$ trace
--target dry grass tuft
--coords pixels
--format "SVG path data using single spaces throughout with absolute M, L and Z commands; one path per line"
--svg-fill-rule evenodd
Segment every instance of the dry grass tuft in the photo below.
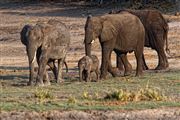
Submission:
M 34 93 L 34 97 L 38 99 L 38 103 L 42 104 L 43 103 L 50 99 L 53 99 L 54 97 L 52 93 L 48 90 L 43 88 L 37 88 Z
M 75 97 L 71 96 L 68 98 L 68 104 L 76 104 L 77 103 L 77 99 Z
M 104 98 L 104 99 L 113 100 L 113 99 L 115 100 L 124 101 L 122 102 L 138 101 L 163 101 L 167 99 L 167 98 L 160 90 L 153 88 L 147 87 L 145 88 L 140 88 L 140 89 L 136 91 L 132 91 L 124 90 L 123 89 L 117 90 L 111 93 L 108 93 Z

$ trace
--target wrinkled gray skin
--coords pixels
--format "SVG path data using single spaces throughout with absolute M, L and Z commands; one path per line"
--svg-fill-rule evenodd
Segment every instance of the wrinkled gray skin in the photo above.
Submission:
M 165 51 L 169 54 L 168 43 L 167 37 L 169 28 L 167 23 L 165 19 L 161 13 L 157 10 L 136 10 L 124 9 L 126 10 L 112 11 L 109 13 L 114 14 L 122 14 L 120 13 L 126 11 L 132 14 L 137 16 L 141 21 L 145 28 L 145 42 L 144 46 L 147 47 L 149 47 L 155 50 L 156 50 L 158 57 L 158 64 L 155 70 L 163 70 L 167 68 L 169 66 L 167 57 L 165 53 Z M 123 70 L 123 65 L 122 61 L 120 57 L 117 57 L 117 68 L 118 66 L 119 70 Z M 143 67 L 146 71 L 147 70 L 149 69 L 145 61 L 144 54 L 143 57 Z M 129 68 L 129 73 L 132 69 L 132 68 L 129 62 L 127 60 L 125 64 L 128 64 Z M 165 42 L 166 44 L 166 49 L 164 50 Z
M 91 72 L 95 72 L 96 74 L 97 80 L 99 80 L 99 61 L 97 57 L 98 56 L 92 55 L 89 57 L 90 56 L 85 56 L 80 59 L 78 63 L 79 73 L 79 78 L 80 82 L 83 80 L 87 81 L 85 82 L 91 81 Z
M 39 86 L 50 85 L 50 81 L 49 81 L 47 72 L 46 71 L 46 65 L 49 65 L 53 72 L 55 76 L 57 84 L 63 81 L 62 76 L 62 65 L 65 59 L 67 51 L 69 47 L 70 41 L 70 35 L 69 31 L 65 25 L 65 24 L 55 20 L 49 20 L 48 23 L 44 24 L 45 23 L 39 23 L 34 26 L 26 25 L 23 28 L 21 32 L 21 41 L 26 47 L 29 63 L 30 72 L 30 76 L 29 80 L 28 85 L 32 85 L 34 76 L 34 68 L 35 58 L 37 58 L 38 68 L 38 72 L 36 80 L 36 85 Z M 55 65 L 55 60 L 58 60 L 58 71 Z
M 117 14 L 111 14 L 95 17 L 88 16 L 85 27 L 85 41 L 84 39 L 85 47 L 85 51 L 87 56 L 91 56 L 91 47 L 92 41 L 93 41 L 97 38 L 98 38 L 101 45 L 102 51 L 101 75 L 100 77 L 105 80 L 107 76 L 107 72 L 109 72 L 113 75 L 114 74 L 111 66 L 111 62 L 110 60 L 112 51 L 116 51 L 114 52 L 119 56 L 124 55 L 125 57 L 127 53 L 130 52 L 134 51 L 136 58 L 137 61 L 136 76 L 138 76 L 142 75 L 142 58 L 143 50 L 144 46 L 145 32 L 144 28 L 139 18 L 127 12 L 123 12 L 125 13 Z M 127 74 L 127 70 L 125 65 L 125 75 Z

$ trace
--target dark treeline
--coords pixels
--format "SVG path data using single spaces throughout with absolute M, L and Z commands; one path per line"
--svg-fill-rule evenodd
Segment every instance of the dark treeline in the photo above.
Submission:
M 168 2 L 175 3 L 179 1 L 177 0 L 90 0 L 92 3 L 92 1 L 97 2 L 100 4 L 103 4 L 105 2 L 120 2 L 118 3 L 126 2 L 130 2 L 131 4 L 140 3 L 144 5 L 147 4 L 151 3 L 164 2 Z
M 174 3 L 178 2 L 178 0 L 1 0 L 3 1 L 7 1 L 12 2 L 10 1 L 14 2 L 12 1 L 21 2 L 28 2 L 29 1 L 34 2 L 32 1 L 37 2 L 78 2 L 82 1 L 89 2 L 99 2 L 97 3 L 102 4 L 106 2 L 120 2 L 118 3 L 126 2 L 135 3 L 140 2 L 138 3 L 146 4 L 156 2 L 166 2 L 164 1 Z
M 81 1 L 90 2 L 96 2 L 100 1 L 105 2 L 121 2 L 119 3 L 124 2 L 128 2 L 129 1 L 133 3 L 138 2 L 140 2 L 146 4 L 153 2 L 158 2 L 156 1 L 161 2 L 167 1 L 168 2 L 173 2 L 174 3 L 178 1 L 179 0 L 3 0 L 6 1 L 14 1 L 19 2 L 17 1 L 22 2 L 26 2 L 30 1 L 34 2 L 32 1 L 41 2 L 77 2 Z

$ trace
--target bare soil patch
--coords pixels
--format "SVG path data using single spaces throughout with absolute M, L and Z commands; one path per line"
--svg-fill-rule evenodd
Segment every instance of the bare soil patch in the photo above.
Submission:
M 39 113 L 35 112 L 12 112 L 8 113 L 2 112 L 0 113 L 2 120 L 12 120 L 10 119 L 17 120 L 24 120 L 22 119 L 31 120 L 54 120 L 113 120 L 138 120 L 179 120 L 180 116 L 180 109 L 176 108 L 172 109 L 158 109 L 150 110 L 132 111 L 52 111 Z

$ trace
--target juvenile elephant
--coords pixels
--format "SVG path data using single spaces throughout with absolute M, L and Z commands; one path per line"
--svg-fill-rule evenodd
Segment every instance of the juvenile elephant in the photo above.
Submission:
M 156 51 L 158 55 L 158 59 L 159 59 L 157 67 L 154 69 L 158 70 L 162 70 L 165 69 L 169 66 L 167 58 L 165 52 L 164 47 L 166 41 L 166 52 L 169 53 L 167 36 L 168 34 L 168 29 L 169 29 L 168 25 L 166 21 L 160 12 L 156 10 L 121 10 L 117 11 L 111 11 L 111 14 L 118 14 L 116 13 L 122 14 L 120 13 L 126 11 L 132 14 L 137 16 L 141 21 L 144 26 L 145 30 L 145 39 L 144 46 L 146 47 L 150 47 Z M 117 56 L 117 67 L 121 70 L 123 70 L 122 56 L 121 58 Z M 147 70 L 148 68 L 143 55 L 143 68 Z M 130 72 L 132 68 L 129 62 L 127 61 L 126 62 L 127 66 L 129 66 L 129 70 Z M 125 59 L 127 60 L 127 58 L 123 58 Z
M 97 80 L 99 80 L 99 61 L 97 57 L 98 56 L 92 55 L 90 56 L 85 56 L 80 59 L 78 63 L 79 73 L 79 79 L 80 81 L 85 80 L 86 82 L 91 81 L 91 72 L 95 72 L 96 74 Z
M 116 51 L 115 52 L 118 56 L 125 55 L 125 57 L 128 52 L 130 52 L 134 51 L 136 57 L 137 63 L 136 76 L 138 76 L 142 75 L 142 56 L 143 52 L 145 35 L 145 31 L 143 25 L 139 19 L 138 17 L 127 12 L 123 12 L 122 14 L 109 14 L 97 17 L 94 17 L 88 16 L 85 26 L 85 41 L 84 39 L 85 47 L 85 51 L 87 56 L 91 56 L 91 43 L 97 38 L 99 38 L 99 41 L 101 45 L 102 51 L 102 55 L 101 74 L 100 78 L 106 78 L 107 72 L 108 71 L 112 74 L 114 73 L 113 72 L 111 68 L 111 64 L 110 60 L 112 51 Z M 126 71 L 125 69 L 125 73 L 126 75 Z
M 30 76 L 29 80 L 28 85 L 32 85 L 33 80 L 34 76 L 34 66 L 35 58 L 37 58 L 38 68 L 38 72 L 36 80 L 36 85 L 41 86 L 50 84 L 46 70 L 46 65 L 48 64 L 53 71 L 53 72 L 55 76 L 57 84 L 58 83 L 62 82 L 62 65 L 65 59 L 67 51 L 69 47 L 70 41 L 70 34 L 68 29 L 65 24 L 55 20 L 49 20 L 46 24 L 44 23 L 39 23 L 34 26 L 29 25 L 25 25 L 22 30 L 20 34 L 21 34 L 21 41 L 26 47 L 29 63 L 30 72 Z M 56 70 L 55 61 L 56 60 L 58 60 L 58 70 Z

